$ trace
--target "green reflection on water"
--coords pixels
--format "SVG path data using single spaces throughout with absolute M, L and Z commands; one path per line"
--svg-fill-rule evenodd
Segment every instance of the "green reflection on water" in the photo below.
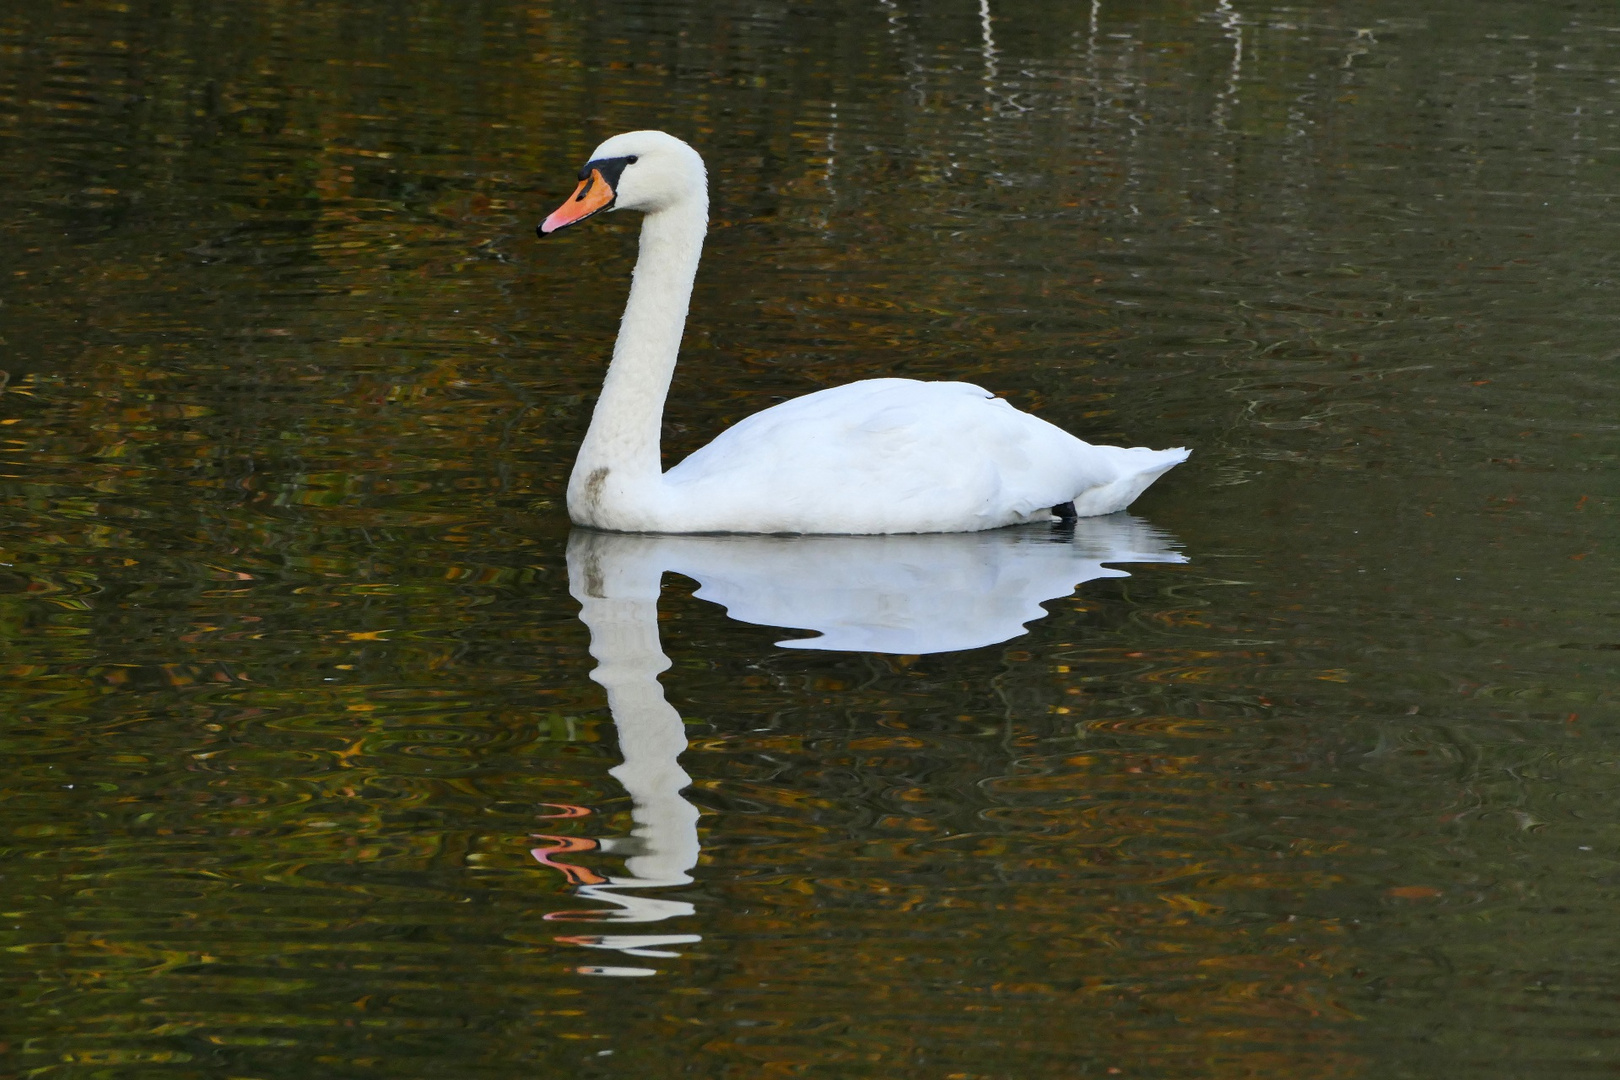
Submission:
M 1567 1075 L 1613 1064 L 1615 606 L 1617 23 L 1610 5 L 1117 3 L 739 5 L 62 3 L 0 12 L 0 198 L 6 235 L 0 611 L 9 833 L 1 888 L 7 1055 L 35 1075 L 1348 1076 Z M 585 839 L 630 833 L 614 735 L 567 583 L 560 493 L 622 304 L 635 223 L 614 219 L 554 250 L 528 238 L 602 135 L 648 124 L 676 129 L 709 155 L 716 219 L 665 433 L 672 457 L 780 396 L 882 373 L 975 380 L 1091 439 L 1197 449 L 1137 506 L 1193 559 L 1089 584 L 1011 643 L 920 659 L 784 650 L 667 578 L 660 621 L 667 698 L 685 719 L 703 855 L 671 932 L 702 936 L 646 979 L 589 979 L 555 912 L 591 906 L 533 856 L 537 834 Z M 577 864 L 610 875 L 622 860 L 596 852 Z

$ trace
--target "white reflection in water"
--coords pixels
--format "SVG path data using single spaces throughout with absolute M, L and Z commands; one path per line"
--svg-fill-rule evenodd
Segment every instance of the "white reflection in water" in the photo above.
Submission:
M 677 760 L 687 745 L 682 719 L 665 698 L 657 676 L 671 665 L 660 642 L 656 607 L 665 571 L 697 580 L 697 597 L 718 603 L 737 621 L 815 631 L 817 635 L 778 642 L 786 648 L 916 654 L 965 650 L 999 643 L 1024 633 L 1026 624 L 1046 614 L 1040 603 L 1069 595 L 1086 580 L 1129 576 L 1105 563 L 1184 562 L 1167 535 L 1133 516 L 1118 514 L 1079 521 L 1071 530 L 1038 526 L 970 534 L 841 537 L 697 536 L 628 535 L 575 530 L 567 548 L 570 590 L 580 606 L 598 665 L 590 677 L 605 687 L 624 762 L 610 771 L 631 797 L 633 828 L 630 837 L 599 839 L 538 835 L 552 846 L 534 849 L 536 859 L 566 875 L 577 895 L 609 906 L 596 910 L 553 913 L 548 919 L 645 924 L 692 915 L 688 902 L 638 894 L 643 890 L 688 885 L 699 854 L 698 810 L 680 794 L 691 781 Z M 560 942 L 644 957 L 676 957 L 669 947 L 698 942 L 699 934 L 589 934 L 558 937 Z M 625 856 L 624 874 L 607 877 L 558 857 L 590 850 Z M 591 966 L 576 968 L 581 974 L 652 975 L 653 968 Z M 582 808 L 562 807 L 564 818 L 587 813 Z
M 989 0 L 980 0 L 979 11 L 981 26 L 981 49 L 983 57 L 985 72 L 984 80 L 987 94 L 994 98 L 994 88 L 998 77 L 997 50 L 994 42 L 992 17 Z
M 1219 0 L 1215 13 L 1233 47 L 1233 55 L 1230 66 L 1230 71 L 1225 90 L 1217 94 L 1214 119 L 1215 127 L 1222 132 L 1227 130 L 1229 116 L 1238 99 L 1244 58 L 1243 43 L 1242 15 L 1234 9 L 1230 0 Z

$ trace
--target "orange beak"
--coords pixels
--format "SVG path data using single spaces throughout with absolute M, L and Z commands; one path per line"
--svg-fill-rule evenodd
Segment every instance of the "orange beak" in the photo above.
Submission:
M 537 230 L 539 235 L 544 236 L 576 223 L 612 205 L 616 196 L 615 191 L 598 169 L 592 169 L 590 175 L 581 181 L 571 197 L 561 206 L 544 220 Z

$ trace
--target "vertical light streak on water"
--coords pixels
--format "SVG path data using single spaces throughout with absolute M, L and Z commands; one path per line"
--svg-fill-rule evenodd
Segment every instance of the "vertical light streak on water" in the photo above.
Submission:
M 1091 130 L 1096 131 L 1100 125 L 1103 98 L 1101 73 L 1099 69 L 1098 36 L 1101 12 L 1101 0 L 1091 0 L 1087 31 L 1085 76 L 1091 98 Z
M 1091 0 L 1088 24 L 1087 53 L 1091 76 L 1095 79 L 1097 51 L 1097 39 L 1101 8 L 1101 0 Z
M 836 101 L 831 101 L 828 110 L 828 127 L 825 140 L 825 146 L 827 155 L 824 173 L 824 184 L 827 190 L 827 201 L 822 214 L 822 229 L 830 229 L 833 212 L 837 201 L 837 157 L 838 149 L 837 138 L 839 126 L 838 105 Z
M 879 6 L 886 12 L 886 21 L 889 35 L 894 41 L 907 75 L 907 83 L 911 104 L 919 108 L 926 106 L 924 70 L 916 54 L 915 43 L 905 24 L 905 15 L 894 0 L 880 0 Z
M 993 33 L 993 23 L 989 0 L 980 0 L 979 6 L 982 40 L 981 49 L 984 61 L 984 79 L 987 102 L 985 116 L 986 122 L 996 114 L 996 83 L 999 77 L 996 48 Z
M 1217 95 L 1214 117 L 1215 128 L 1224 133 L 1227 129 L 1231 111 L 1237 100 L 1244 59 L 1244 45 L 1240 12 L 1236 11 L 1230 0 L 1219 0 L 1216 9 L 1216 13 L 1232 44 L 1233 53 L 1225 90 Z

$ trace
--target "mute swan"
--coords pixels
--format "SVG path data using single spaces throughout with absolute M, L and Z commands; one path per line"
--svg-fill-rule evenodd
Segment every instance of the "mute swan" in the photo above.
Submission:
M 611 531 L 858 534 L 970 532 L 1035 521 L 1107 514 L 1124 509 L 1159 476 L 1188 457 L 1188 450 L 1093 446 L 971 384 L 879 378 L 823 390 L 784 402 L 744 419 L 665 473 L 661 467 L 660 426 L 707 226 L 707 179 L 702 157 L 680 138 L 649 129 L 616 135 L 595 149 L 572 196 L 536 228 L 542 237 L 610 208 L 645 212 L 630 293 L 604 385 L 569 481 L 566 503 L 574 523 Z

